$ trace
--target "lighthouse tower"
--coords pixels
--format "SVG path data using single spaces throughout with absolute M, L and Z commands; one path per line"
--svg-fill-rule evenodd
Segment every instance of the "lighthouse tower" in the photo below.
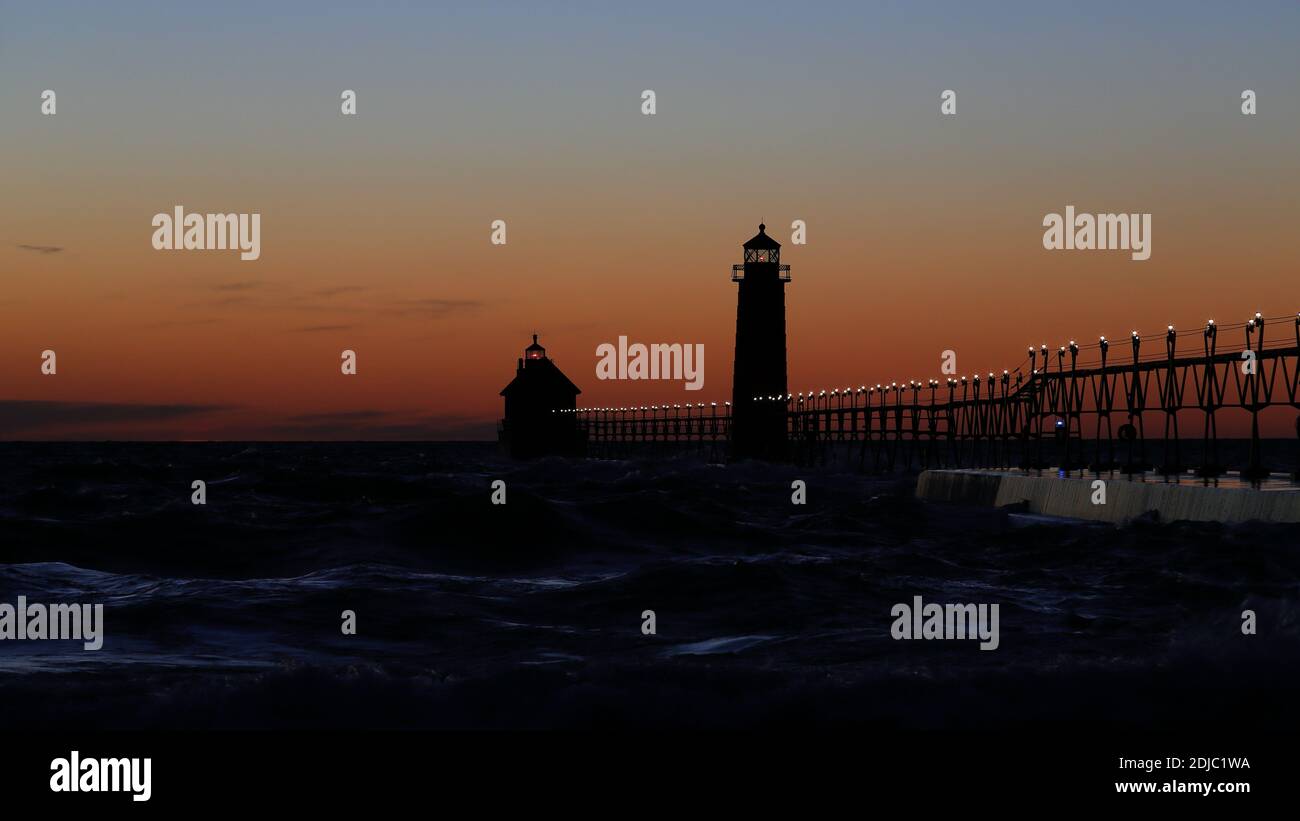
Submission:
M 780 263 L 780 244 L 765 233 L 765 225 L 759 224 L 759 233 L 743 244 L 744 263 L 732 266 L 732 280 L 738 283 L 738 295 L 733 387 L 731 444 L 733 458 L 753 458 L 778 461 L 786 457 L 787 430 L 784 398 L 787 393 L 787 374 L 784 287 L 790 280 L 790 266 Z

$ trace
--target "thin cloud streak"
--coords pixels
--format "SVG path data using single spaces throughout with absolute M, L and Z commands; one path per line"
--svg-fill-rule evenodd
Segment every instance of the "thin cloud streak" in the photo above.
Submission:
M 325 325 L 309 326 L 292 329 L 293 333 L 313 333 L 324 332 L 343 331 L 352 329 L 356 327 L 355 325 L 339 324 L 341 325 Z
M 181 403 L 167 404 L 134 403 L 129 404 L 71 401 L 24 400 L 0 399 L 0 430 L 7 434 L 17 432 L 82 426 L 110 425 L 122 423 L 161 423 L 224 411 L 232 410 L 232 406 Z
M 425 314 L 430 315 L 434 318 L 444 318 L 458 314 L 470 314 L 475 313 L 482 309 L 485 303 L 480 300 L 467 300 L 430 298 L 428 299 L 405 300 L 386 310 L 386 312 L 402 315 L 418 315 Z

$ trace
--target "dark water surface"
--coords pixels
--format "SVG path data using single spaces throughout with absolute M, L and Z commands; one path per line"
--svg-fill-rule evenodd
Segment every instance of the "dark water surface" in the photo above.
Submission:
M 467 444 L 5 444 L 0 449 L 0 600 L 104 603 L 104 649 L 88 653 L 76 642 L 0 641 L 0 728 L 378 727 L 401 728 L 856 726 L 891 730 L 1043 726 L 1053 731 L 1217 727 L 1278 730 L 1300 726 L 1294 693 L 1300 666 L 1300 547 L 1296 526 L 1135 523 L 1127 527 L 1040 520 L 999 511 L 935 506 L 912 499 L 913 481 L 750 464 L 719 467 L 696 459 L 504 462 L 488 446 Z M 974 641 L 894 641 L 890 608 L 919 594 L 926 602 L 1000 604 L 1000 648 L 982 652 Z M 808 505 L 790 504 L 790 482 L 808 481 Z M 189 503 L 194 479 L 208 481 L 206 507 Z M 1241 635 L 1241 611 L 1258 614 L 1258 636 Z M 357 612 L 358 635 L 341 635 L 341 611 Z M 508 504 L 490 504 L 490 483 L 506 480 Z M 658 635 L 641 634 L 641 613 L 655 610 Z

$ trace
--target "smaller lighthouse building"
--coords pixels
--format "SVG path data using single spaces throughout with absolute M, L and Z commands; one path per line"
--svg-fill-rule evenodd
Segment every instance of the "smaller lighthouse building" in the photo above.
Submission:
M 527 347 L 519 360 L 515 377 L 499 394 L 504 397 L 505 414 L 498 429 L 501 448 L 514 458 L 530 458 L 546 455 L 582 455 L 583 444 L 576 413 L 572 413 L 581 390 L 567 378 L 547 355 L 534 333 L 532 344 Z

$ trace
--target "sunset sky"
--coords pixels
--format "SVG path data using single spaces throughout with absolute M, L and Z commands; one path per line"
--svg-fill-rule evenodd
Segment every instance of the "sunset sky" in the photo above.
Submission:
M 1300 248 L 1300 5 L 1280 3 L 648 3 L 245 3 L 0 3 L 0 439 L 491 439 L 504 387 L 533 331 L 592 405 L 729 399 L 736 296 L 729 268 L 764 219 L 793 269 L 787 297 L 791 391 L 938 376 L 942 350 L 956 350 L 961 374 L 1017 365 L 1027 345 L 1145 332 L 1300 311 L 1296 263 Z M 597 382 L 595 348 L 623 335 L 634 341 L 704 344 L 705 390 L 687 393 L 679 382 Z M 1044 251 L 1042 218 L 1069 205 L 1082 212 L 1151 212 L 1152 258 L 1138 263 L 1125 252 Z M 154 251 L 151 218 L 180 204 L 188 211 L 261 213 L 261 259 L 241 262 L 236 251 Z M 340 374 L 341 350 L 357 351 L 359 375 Z M 808 245 L 788 244 L 793 219 L 808 223 Z M 358 115 L 340 114 L 342 90 L 358 92 Z M 957 115 L 939 114 L 942 90 L 957 91 Z M 1258 115 L 1240 113 L 1242 89 L 1258 93 Z M 488 242 L 494 219 L 507 221 L 508 245 Z M 57 91 L 57 115 L 40 114 L 42 90 Z M 58 375 L 40 374 L 44 349 L 58 353 Z M 657 114 L 641 115 L 641 90 L 657 92 Z

